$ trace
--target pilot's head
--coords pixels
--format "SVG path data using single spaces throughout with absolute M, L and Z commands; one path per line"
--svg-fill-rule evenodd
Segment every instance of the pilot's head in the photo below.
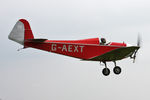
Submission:
M 101 43 L 105 44 L 106 43 L 106 39 L 105 38 L 101 38 Z

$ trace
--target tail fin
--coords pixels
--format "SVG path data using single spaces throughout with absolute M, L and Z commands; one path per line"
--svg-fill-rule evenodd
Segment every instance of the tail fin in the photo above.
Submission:
M 29 24 L 27 20 L 23 19 L 20 19 L 15 25 L 11 32 L 10 33 L 8 37 L 9 39 L 14 41 L 22 45 L 24 45 L 24 41 L 27 39 L 34 39 L 34 37 L 31 29 Z

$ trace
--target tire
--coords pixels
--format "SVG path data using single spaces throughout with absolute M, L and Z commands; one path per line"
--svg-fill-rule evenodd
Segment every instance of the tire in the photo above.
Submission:
M 108 68 L 104 68 L 102 71 L 102 72 L 104 76 L 108 76 L 110 74 L 110 70 Z
M 115 66 L 117 67 L 114 67 L 113 72 L 118 75 L 121 73 L 121 68 L 119 66 Z

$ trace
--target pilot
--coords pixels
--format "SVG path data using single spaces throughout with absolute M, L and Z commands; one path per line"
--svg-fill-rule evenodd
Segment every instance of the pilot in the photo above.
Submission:
M 100 43 L 100 45 L 105 45 L 106 43 L 106 39 L 104 38 L 99 39 L 101 40 Z

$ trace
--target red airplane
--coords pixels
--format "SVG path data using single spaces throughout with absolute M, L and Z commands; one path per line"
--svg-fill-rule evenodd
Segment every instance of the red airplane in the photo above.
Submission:
M 108 69 L 107 66 L 106 62 L 110 62 L 110 61 L 114 62 L 114 67 L 113 72 L 118 75 L 119 74 L 121 73 L 121 69 L 120 67 L 116 65 L 116 61 L 121 60 L 128 57 L 132 58 L 133 60 L 134 61 L 136 57 L 136 54 L 138 50 L 140 47 L 140 39 L 138 38 L 137 46 L 132 46 L 127 44 L 123 42 L 123 43 L 112 42 L 106 43 L 106 42 L 105 38 L 94 38 L 78 40 L 57 40 L 39 39 L 35 39 L 33 35 L 32 31 L 29 24 L 27 20 L 23 19 L 20 19 L 15 25 L 8 37 L 9 39 L 14 41 L 24 46 L 23 48 L 29 48 L 29 47 L 38 49 L 46 51 L 60 54 L 72 57 L 77 58 L 88 61 L 98 61 L 104 63 L 105 67 L 102 71 L 103 75 L 108 76 L 110 73 L 109 67 Z

